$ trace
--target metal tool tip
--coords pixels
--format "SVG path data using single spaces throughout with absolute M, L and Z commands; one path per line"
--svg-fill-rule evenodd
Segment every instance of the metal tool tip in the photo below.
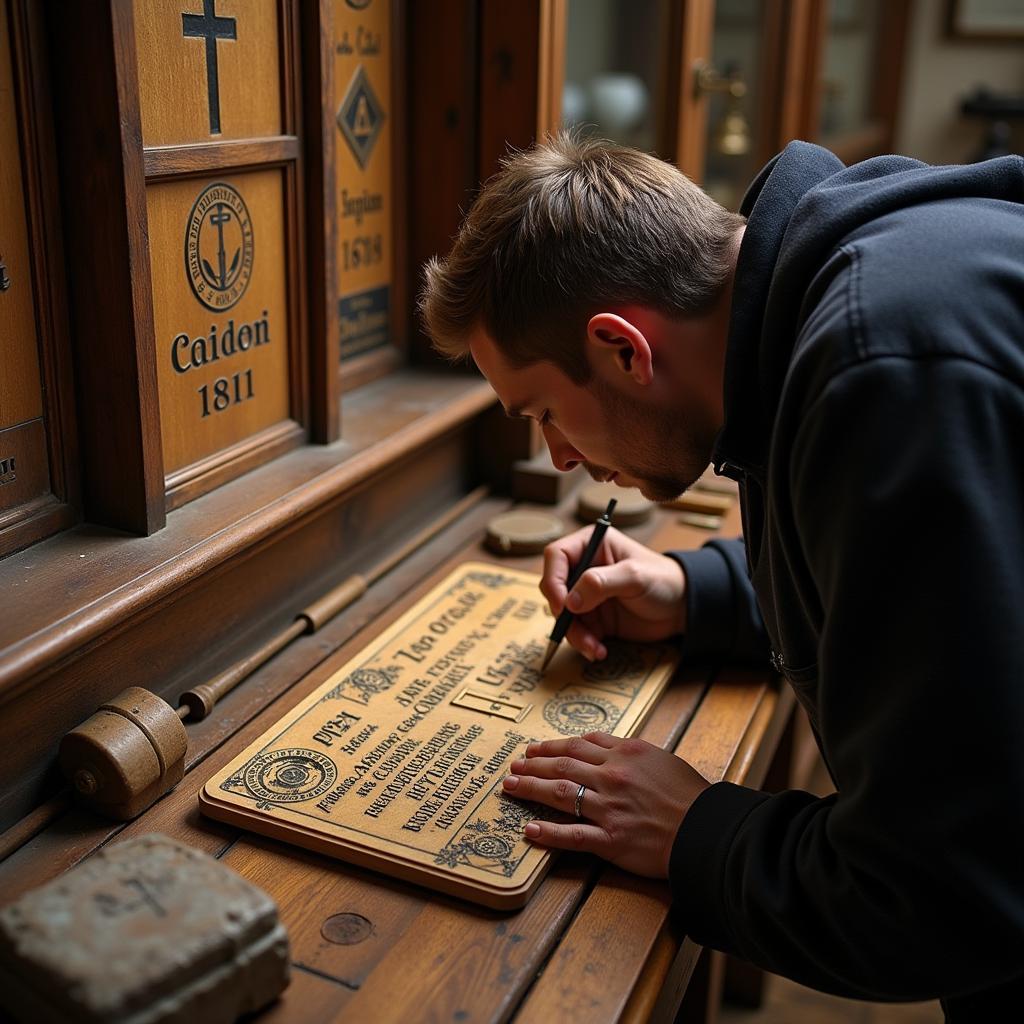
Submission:
M 549 641 L 548 646 L 541 664 L 540 671 L 543 674 L 553 657 L 559 646 L 557 642 L 553 641 Z

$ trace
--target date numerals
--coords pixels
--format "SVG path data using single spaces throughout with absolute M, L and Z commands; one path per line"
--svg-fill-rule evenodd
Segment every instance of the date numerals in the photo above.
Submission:
M 379 234 L 360 236 L 343 240 L 341 248 L 343 268 L 346 271 L 381 263 L 384 257 L 383 235 Z
M 224 412 L 231 407 L 242 403 L 254 397 L 252 368 L 233 373 L 230 377 L 219 377 L 209 384 L 205 384 L 197 389 L 202 405 L 202 418 L 206 418 L 214 413 Z

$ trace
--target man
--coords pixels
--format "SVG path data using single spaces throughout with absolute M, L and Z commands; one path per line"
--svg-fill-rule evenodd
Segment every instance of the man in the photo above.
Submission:
M 534 823 L 526 833 L 539 844 L 595 852 L 637 873 L 670 879 L 680 919 L 696 940 L 817 988 L 852 997 L 901 1000 L 941 997 L 949 1020 L 1005 1020 L 1024 1012 L 1024 305 L 1024 160 L 1016 157 L 945 169 L 891 156 L 848 167 L 822 148 L 794 142 L 758 175 L 736 216 L 724 211 L 669 165 L 629 149 L 564 137 L 510 158 L 478 196 L 447 259 L 430 263 L 421 308 L 437 348 L 451 357 L 471 355 L 510 414 L 535 417 L 559 469 L 583 463 L 591 473 L 664 500 L 682 491 L 711 463 L 740 484 L 745 539 L 665 557 L 609 530 L 598 564 L 582 576 L 567 603 L 579 615 L 569 641 L 590 659 L 604 657 L 606 636 L 656 640 L 679 634 L 689 659 L 769 661 L 789 680 L 808 713 L 838 793 L 822 800 L 798 791 L 769 795 L 726 783 L 710 786 L 685 762 L 647 744 L 598 735 L 531 746 L 505 783 L 507 792 L 572 813 L 579 785 L 587 786 L 579 824 Z M 556 615 L 567 600 L 566 578 L 590 531 L 584 529 L 547 550 L 542 589 Z

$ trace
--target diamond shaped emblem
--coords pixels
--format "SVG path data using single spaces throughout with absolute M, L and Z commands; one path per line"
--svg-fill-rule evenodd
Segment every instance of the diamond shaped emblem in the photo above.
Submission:
M 353 76 L 337 114 L 337 122 L 361 168 L 365 169 L 375 143 L 380 133 L 385 115 L 368 79 L 364 67 L 360 65 Z

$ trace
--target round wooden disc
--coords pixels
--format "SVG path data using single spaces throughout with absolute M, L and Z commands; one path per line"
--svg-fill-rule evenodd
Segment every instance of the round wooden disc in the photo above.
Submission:
M 565 531 L 562 522 L 555 516 L 549 513 L 536 511 L 510 511 L 496 516 L 489 522 L 487 530 L 487 545 L 497 553 L 505 555 L 518 555 L 535 554 L 541 552 L 547 544 L 561 536 Z
M 585 522 L 593 522 L 604 513 L 610 499 L 614 498 L 618 501 L 612 517 L 613 526 L 627 526 L 642 522 L 649 518 L 655 505 L 643 496 L 639 489 L 619 487 L 613 483 L 595 483 L 581 488 L 578 500 L 577 513 L 578 517 Z

